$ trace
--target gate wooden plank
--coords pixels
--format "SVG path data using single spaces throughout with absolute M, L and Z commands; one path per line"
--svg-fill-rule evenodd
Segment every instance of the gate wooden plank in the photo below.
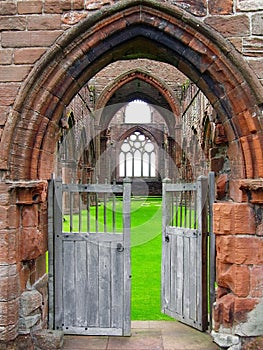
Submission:
M 131 184 L 129 180 L 124 186 L 98 185 L 62 185 L 61 179 L 57 185 L 59 199 L 54 210 L 56 239 L 55 251 L 56 255 L 56 272 L 57 276 L 55 288 L 56 293 L 55 303 L 56 307 L 55 312 L 56 327 L 63 329 L 66 334 L 109 335 L 130 335 L 130 209 L 130 200 Z M 117 233 L 105 232 L 109 228 L 107 224 L 108 216 L 106 212 L 108 193 L 123 193 L 123 233 Z M 62 188 L 68 194 L 64 198 L 63 203 L 67 201 L 65 207 L 70 210 L 69 214 L 70 220 L 70 232 L 62 232 Z M 89 207 L 91 203 L 89 197 L 96 200 L 97 205 L 102 198 L 104 209 L 95 208 L 95 232 L 90 232 L 89 216 Z M 87 199 L 86 207 L 87 211 L 87 232 L 83 232 L 82 217 L 82 201 Z M 105 223 L 98 224 L 99 210 L 101 211 Z M 77 218 L 77 224 L 73 227 L 75 220 L 75 214 Z M 87 194 L 83 197 L 81 189 Z M 113 231 L 115 231 L 115 223 L 113 223 Z M 115 212 L 113 215 L 115 220 Z M 100 232 L 101 228 L 104 232 Z M 114 201 L 113 210 L 115 205 Z
M 191 319 L 195 321 L 197 318 L 197 277 L 198 279 L 197 270 L 196 271 L 198 262 L 199 263 L 197 259 L 197 238 L 195 237 L 190 239 L 190 259 L 191 277 L 190 282 L 191 280 L 190 297 L 190 315 L 189 313 L 190 319 Z
M 63 272 L 63 299 L 64 321 L 63 321 L 65 329 L 71 325 L 75 324 L 76 300 L 75 289 L 75 251 L 74 242 L 64 241 L 63 244 L 63 267 L 64 265 Z
M 111 327 L 117 328 L 121 328 L 123 320 L 122 317 L 122 313 L 124 300 L 123 299 L 120 292 L 123 287 L 123 280 L 122 276 L 124 276 L 124 259 L 123 252 L 117 252 L 117 243 L 111 243 L 111 282 L 112 280 L 111 289 L 111 294 L 112 296 L 111 300 L 112 304 L 112 308 Z M 119 237 L 119 241 L 123 243 L 121 239 L 123 237 Z
M 99 247 L 99 323 L 100 327 L 106 328 L 110 328 L 111 306 L 111 291 L 110 278 L 111 274 L 110 269 L 111 265 L 110 256 L 110 244 L 106 242 L 102 242 Z
M 184 256 L 183 237 L 178 235 L 177 240 L 177 248 L 176 269 L 177 272 L 176 275 L 177 284 L 176 282 L 177 289 L 176 293 L 177 297 L 176 308 L 177 312 L 181 315 L 183 315 L 183 293 L 184 275 L 183 277 L 184 267 L 183 265 L 184 261 Z
M 88 277 L 87 284 L 88 288 L 87 289 L 87 324 L 91 327 L 99 327 L 99 319 L 98 315 L 99 311 L 99 267 L 98 263 L 99 259 L 99 246 L 98 242 L 93 243 L 87 243 L 87 268 L 88 272 L 87 273 Z
M 169 315 L 181 321 L 198 329 L 203 330 L 207 329 L 207 315 L 206 254 L 206 224 L 207 220 L 206 203 L 207 179 L 201 176 L 195 184 L 171 184 L 165 179 L 163 183 L 163 225 L 162 276 L 162 303 L 164 312 Z M 175 200 L 177 216 L 174 212 L 175 220 L 171 220 L 171 197 L 178 198 Z M 194 210 L 193 216 L 196 218 L 192 220 L 192 210 Z M 165 243 L 168 236 L 170 243 Z
M 76 285 L 75 289 L 76 297 L 76 318 L 75 325 L 78 326 L 83 327 L 87 325 L 87 304 L 86 299 L 87 291 L 87 287 L 86 283 L 88 279 L 86 261 L 87 263 L 86 244 L 85 242 L 77 241 L 75 243 L 75 273 L 76 275 L 75 280 Z
M 190 259 L 189 242 L 189 238 L 187 237 L 183 237 L 183 315 L 186 319 L 190 319 L 189 318 L 190 290 L 190 271 L 192 268 L 190 265 Z
M 177 236 L 175 235 L 170 235 L 168 245 L 171 246 L 167 249 L 169 250 L 170 256 L 167 260 L 167 271 L 169 278 L 167 278 L 167 285 L 169 293 L 167 296 L 168 300 L 170 300 L 170 305 L 169 305 L 171 310 L 174 310 L 176 306 L 177 295 L 177 291 L 176 270 L 176 264 L 175 264 L 177 257 Z

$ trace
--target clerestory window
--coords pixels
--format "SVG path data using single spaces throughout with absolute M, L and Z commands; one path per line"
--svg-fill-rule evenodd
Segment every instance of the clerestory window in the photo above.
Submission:
M 119 159 L 119 173 L 120 177 L 156 177 L 156 153 L 155 146 L 151 140 L 140 131 L 136 131 L 133 133 L 124 140 L 120 150 Z

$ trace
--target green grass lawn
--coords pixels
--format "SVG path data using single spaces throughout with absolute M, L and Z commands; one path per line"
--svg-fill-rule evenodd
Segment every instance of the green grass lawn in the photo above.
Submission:
M 161 198 L 146 198 L 134 197 L 131 202 L 131 259 L 132 281 L 131 316 L 132 320 L 167 320 L 172 319 L 161 313 L 160 297 L 161 289 L 161 238 L 162 216 Z M 117 201 L 116 206 L 116 231 L 119 231 L 122 226 L 121 201 Z M 95 208 L 91 206 L 90 225 L 92 230 L 95 230 Z M 107 205 L 107 211 L 108 229 L 111 230 L 112 220 L 112 215 L 111 206 Z M 103 224 L 102 226 L 104 212 L 103 205 L 99 209 L 99 230 L 103 231 Z M 78 231 L 79 225 L 79 219 L 77 215 L 73 216 L 73 231 Z M 65 221 L 63 227 L 63 231 L 69 231 L 69 216 L 64 216 Z M 83 213 L 81 219 L 83 230 L 87 227 L 87 215 Z
M 131 316 L 132 320 L 170 320 L 171 318 L 161 313 L 160 292 L 161 294 L 161 250 L 162 238 L 161 234 L 162 224 L 162 219 L 161 198 L 150 198 L 146 201 L 137 201 L 137 203 L 132 203 L 131 226 L 131 239 L 132 243 L 131 254 L 132 278 L 132 301 Z

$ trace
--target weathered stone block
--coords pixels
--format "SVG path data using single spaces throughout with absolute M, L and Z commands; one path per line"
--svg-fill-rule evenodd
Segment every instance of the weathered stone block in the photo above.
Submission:
M 16 274 L 5 277 L 0 277 L 0 287 L 1 285 L 0 292 L 0 301 L 6 301 L 14 299 L 19 297 L 20 292 L 20 288 L 19 284 L 18 275 Z
M 33 339 L 35 346 L 41 350 L 52 350 L 61 349 L 63 345 L 63 333 L 62 331 L 44 330 L 38 330 L 40 331 L 35 331 L 33 334 Z
M 263 8 L 263 0 L 237 0 L 237 9 L 241 11 L 253 11 L 262 10 Z
M 19 299 L 13 299 L 15 300 L 7 301 L 0 302 L 0 326 L 3 326 L 14 325 L 17 323 L 18 317 Z
M 20 259 L 24 261 L 26 260 L 30 260 L 35 259 L 39 256 L 45 253 L 46 249 L 46 244 L 44 235 L 35 227 L 30 227 L 32 228 L 24 228 L 21 232 L 21 237 L 20 235 L 21 242 L 23 242 L 24 243 L 20 245 Z
M 263 35 L 263 14 L 256 14 L 252 16 L 252 34 L 255 35 Z
M 8 206 L 0 206 L 0 229 L 9 229 L 16 228 L 18 225 L 18 216 L 17 212 L 16 207 L 15 205 L 12 205 Z
M 247 202 L 247 195 L 240 189 L 241 181 L 242 180 L 231 180 L 233 179 L 229 180 L 229 198 L 235 202 L 243 203 L 241 202 Z
M 232 14 L 233 12 L 233 0 L 216 0 L 212 1 L 208 1 L 208 6 L 209 12 L 210 14 L 221 15 L 225 15 Z
M 32 328 L 34 327 L 40 322 L 41 318 L 41 315 L 42 314 L 38 313 L 37 314 L 29 316 L 24 317 L 20 317 L 18 323 L 18 330 L 19 334 L 29 334 Z
M 18 333 L 17 324 L 13 325 L 8 325 L 4 327 L 0 326 L 0 341 L 2 344 L 0 343 L 0 345 L 4 344 L 6 344 L 6 342 L 8 342 L 16 338 L 16 337 Z
M 216 237 L 217 258 L 222 262 L 228 264 L 234 264 L 259 265 L 263 264 L 263 238 L 256 237 L 226 236 L 221 235 Z
M 27 21 L 26 22 L 26 17 L 19 16 L 0 16 L 0 30 L 21 30 L 21 31 L 26 29 Z
M 245 297 L 249 295 L 250 289 L 250 271 L 248 266 L 226 264 L 222 263 L 218 259 L 217 264 L 217 277 L 218 285 L 227 288 L 233 292 L 237 296 L 241 297 Z
M 19 251 L 18 253 L 17 240 L 17 233 L 16 231 L 12 229 L 13 230 L 3 230 L 0 234 L 0 263 L 9 264 L 15 264 L 18 259 Z
M 229 348 L 231 346 L 240 344 L 240 339 L 239 337 L 234 335 L 217 332 L 212 331 L 211 335 L 213 338 L 215 343 L 221 347 L 225 348 Z
M 42 1 L 36 0 L 31 0 L 27 1 L 19 1 L 17 4 L 18 14 L 31 14 L 42 13 Z
M 251 297 L 256 297 L 262 298 L 263 296 L 263 266 L 253 266 L 251 270 L 251 276 L 250 285 L 251 283 L 250 289 L 250 293 Z
M 31 291 L 26 291 L 21 294 L 20 299 L 20 310 L 19 314 L 24 317 L 29 316 L 32 312 L 41 307 L 42 303 L 42 295 L 36 290 L 29 290 Z
M 256 57 L 262 58 L 263 48 L 263 39 L 261 38 L 244 38 L 243 41 L 243 54 L 247 56 Z
M 46 50 L 42 48 L 22 48 L 20 49 L 15 49 L 14 52 L 14 63 L 19 65 L 20 64 L 31 64 L 36 62 L 43 54 Z
M 34 227 L 38 226 L 38 205 L 31 205 L 33 206 L 25 205 L 27 206 L 23 206 L 21 214 L 22 216 L 22 226 L 25 227 Z
M 236 15 L 226 18 L 227 17 L 215 16 L 209 17 L 205 19 L 205 23 L 223 34 L 224 36 L 229 37 L 233 36 L 237 37 L 242 36 L 249 36 L 250 32 L 250 24 L 249 17 L 245 15 Z
M 224 202 L 220 203 L 215 203 L 213 207 L 214 215 L 214 230 L 215 234 L 255 234 L 256 227 L 255 224 L 255 217 L 254 212 L 252 208 L 249 204 L 245 203 Z

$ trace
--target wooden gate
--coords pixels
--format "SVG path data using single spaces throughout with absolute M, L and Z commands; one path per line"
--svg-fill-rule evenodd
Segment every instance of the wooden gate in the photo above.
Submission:
M 206 330 L 208 326 L 207 278 L 207 256 L 208 220 L 207 204 L 208 192 L 208 179 L 205 177 L 199 177 L 196 183 L 192 183 L 172 184 L 167 180 L 163 182 L 163 220 L 162 229 L 163 233 L 162 246 L 162 312 L 178 320 L 202 331 Z
M 49 308 L 49 328 L 61 329 L 67 334 L 98 335 L 130 335 L 130 198 L 131 186 L 128 181 L 121 185 L 63 184 L 60 179 L 50 182 L 49 191 Z

